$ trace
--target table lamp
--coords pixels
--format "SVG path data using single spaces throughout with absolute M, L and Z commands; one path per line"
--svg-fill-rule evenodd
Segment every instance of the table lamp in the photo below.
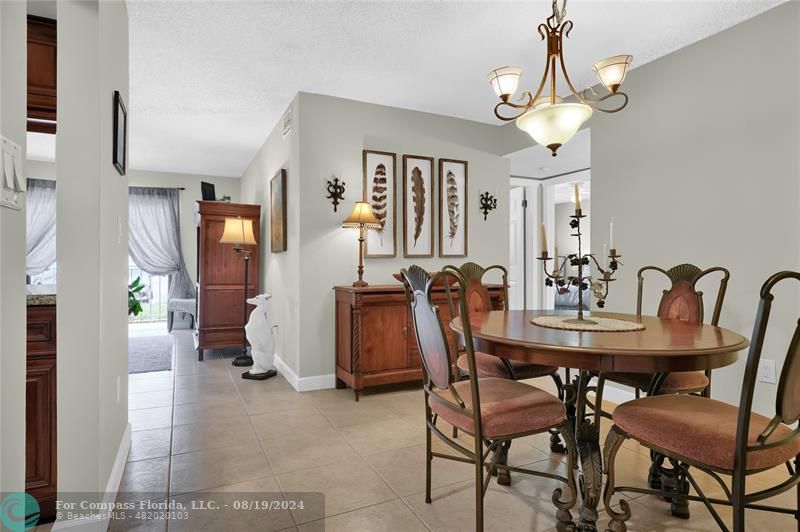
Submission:
M 241 253 L 244 259 L 244 284 L 243 307 L 242 340 L 242 353 L 233 360 L 232 365 L 238 367 L 253 366 L 253 359 L 248 355 L 246 334 L 244 326 L 247 322 L 248 317 L 247 312 L 247 306 L 249 271 L 249 262 L 252 251 L 243 249 L 242 245 L 257 245 L 253 230 L 253 221 L 250 219 L 244 219 L 240 217 L 234 218 L 226 218 L 220 243 L 225 244 L 233 244 L 233 250 L 237 253 Z
M 366 202 L 360 201 L 355 203 L 353 210 L 347 218 L 342 224 L 342 228 L 355 228 L 359 229 L 359 253 L 358 280 L 353 282 L 353 286 L 359 287 L 363 287 L 369 284 L 363 280 L 364 264 L 364 246 L 366 229 L 379 229 L 383 226 L 374 215 L 371 208 L 370 204 Z

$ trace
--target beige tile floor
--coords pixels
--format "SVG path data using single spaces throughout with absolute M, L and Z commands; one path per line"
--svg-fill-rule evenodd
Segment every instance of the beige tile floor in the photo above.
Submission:
M 270 493 L 321 492 L 325 495 L 325 506 L 311 504 L 302 511 L 274 513 L 269 520 L 238 512 L 199 512 L 189 521 L 113 522 L 110 530 L 138 530 L 145 531 L 188 530 L 413 531 L 417 530 L 464 531 L 473 529 L 473 469 L 467 464 L 435 459 L 433 465 L 433 504 L 424 503 L 425 450 L 422 391 L 416 385 L 363 393 L 360 402 L 354 402 L 351 390 L 325 390 L 298 394 L 281 376 L 262 382 L 240 379 L 241 370 L 220 354 L 207 355 L 205 362 L 197 362 L 189 333 L 177 332 L 174 371 L 130 376 L 129 416 L 133 427 L 133 443 L 121 487 L 120 499 L 135 499 L 142 491 L 199 501 L 214 491 Z M 515 474 L 510 488 L 492 483 L 485 500 L 485 530 L 552 530 L 555 524 L 551 496 L 558 482 Z M 691 503 L 692 519 L 683 520 L 672 517 L 667 504 L 653 496 L 630 496 L 632 515 L 628 529 L 646 531 L 717 530 L 709 513 L 698 503 Z M 564 472 L 564 458 L 550 454 L 547 435 L 537 435 L 513 442 L 509 460 L 515 465 Z M 643 486 L 649 465 L 648 451 L 628 441 L 618 455 L 620 483 Z M 788 516 L 752 511 L 748 513 L 748 530 L 795 530 L 796 522 Z M 752 483 L 756 489 L 784 476 L 780 470 L 759 474 Z M 712 493 L 720 492 L 708 477 L 697 475 L 702 487 Z M 775 498 L 785 506 L 794 503 L 793 491 Z M 537 385 L 552 390 L 551 380 L 536 380 Z M 723 507 L 719 512 L 730 522 L 730 512 Z M 599 525 L 604 526 L 608 520 L 601 510 Z M 437 450 L 448 450 L 438 443 Z

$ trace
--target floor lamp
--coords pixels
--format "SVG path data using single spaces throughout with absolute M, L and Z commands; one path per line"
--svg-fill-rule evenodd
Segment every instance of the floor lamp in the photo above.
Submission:
M 226 218 L 220 243 L 225 244 L 233 244 L 233 248 L 236 253 L 242 254 L 244 261 L 244 285 L 243 308 L 242 337 L 242 353 L 233 360 L 232 365 L 238 367 L 245 367 L 253 365 L 253 360 L 247 350 L 247 339 L 244 327 L 248 319 L 247 307 L 249 272 L 249 262 L 252 251 L 243 249 L 242 245 L 257 245 L 253 231 L 253 223 L 251 219 L 244 219 L 240 217 L 235 218 Z
M 353 210 L 346 220 L 342 224 L 342 228 L 352 228 L 359 229 L 359 249 L 358 280 L 353 282 L 353 286 L 360 287 L 368 286 L 367 282 L 363 280 L 364 267 L 365 239 L 367 229 L 380 229 L 382 226 L 374 215 L 369 203 L 360 201 L 355 203 Z

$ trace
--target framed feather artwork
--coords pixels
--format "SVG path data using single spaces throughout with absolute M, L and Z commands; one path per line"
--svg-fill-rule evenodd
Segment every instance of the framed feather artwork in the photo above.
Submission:
M 468 207 L 467 194 L 468 162 L 448 159 L 439 159 L 439 257 L 466 257 L 468 244 Z
M 396 257 L 396 186 L 395 182 L 396 162 L 396 153 L 368 150 L 363 150 L 362 162 L 363 168 L 363 200 L 369 203 L 375 216 L 382 223 L 382 229 L 368 230 L 366 240 L 366 257 Z
M 434 257 L 434 197 L 433 158 L 411 155 L 403 155 L 403 215 L 404 237 L 404 257 Z
M 271 252 L 276 253 L 285 252 L 287 249 L 287 194 L 286 169 L 282 169 L 270 180 L 270 230 Z

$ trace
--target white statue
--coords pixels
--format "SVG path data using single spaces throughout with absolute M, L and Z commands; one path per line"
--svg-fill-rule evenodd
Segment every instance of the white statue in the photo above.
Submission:
M 273 365 L 274 361 L 275 343 L 273 331 L 274 327 L 268 322 L 267 303 L 272 295 L 264 293 L 248 299 L 248 303 L 256 307 L 251 313 L 245 328 L 246 335 L 251 347 L 251 355 L 254 363 L 250 370 L 242 374 L 242 379 L 265 380 L 278 374 Z

